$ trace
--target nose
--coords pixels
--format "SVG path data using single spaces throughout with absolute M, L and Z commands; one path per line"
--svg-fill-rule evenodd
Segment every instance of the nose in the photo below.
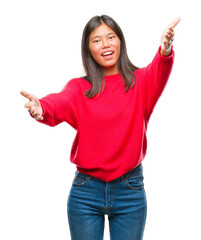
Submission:
M 102 48 L 105 48 L 110 46 L 110 44 L 108 40 L 109 39 L 103 39 L 102 42 Z

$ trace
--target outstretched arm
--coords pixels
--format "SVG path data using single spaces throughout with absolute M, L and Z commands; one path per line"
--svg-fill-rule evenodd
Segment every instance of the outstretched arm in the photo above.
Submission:
M 66 122 L 76 129 L 78 124 L 77 119 L 78 119 L 77 114 L 77 101 L 80 97 L 80 89 L 78 84 L 75 79 L 71 79 L 73 80 L 68 81 L 64 88 L 60 92 L 56 93 L 51 93 L 44 97 L 39 99 L 35 96 L 24 91 L 21 91 L 21 94 L 25 97 L 29 99 L 29 102 L 25 104 L 25 106 L 33 117 L 40 122 L 50 126 L 55 126 L 59 124 L 64 121 Z
M 143 68 L 144 76 L 143 86 L 144 92 L 145 111 L 148 120 L 153 110 L 156 103 L 161 95 L 170 75 L 172 69 L 174 58 L 174 52 L 172 44 L 172 42 L 174 38 L 174 27 L 180 22 L 181 18 L 179 17 L 178 17 L 165 29 L 161 37 L 161 44 L 154 58 L 150 64 L 147 67 Z

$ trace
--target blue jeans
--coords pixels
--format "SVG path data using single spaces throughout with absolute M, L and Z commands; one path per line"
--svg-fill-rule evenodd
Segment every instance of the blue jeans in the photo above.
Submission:
M 81 173 L 76 170 L 75 177 L 73 180 L 71 189 L 69 194 L 67 206 L 68 217 L 68 221 L 72 240 L 103 240 L 105 214 L 107 214 L 109 223 L 110 237 L 111 240 L 141 240 L 143 237 L 144 228 L 146 219 L 147 205 L 143 181 L 143 171 L 141 163 L 140 165 L 126 174 L 110 182 L 106 182 L 89 175 Z

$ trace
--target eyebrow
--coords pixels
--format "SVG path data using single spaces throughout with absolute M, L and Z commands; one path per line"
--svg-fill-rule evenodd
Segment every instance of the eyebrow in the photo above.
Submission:
M 91 38 L 92 41 L 93 39 L 101 37 L 100 35 L 97 35 Z M 106 36 L 113 34 L 116 34 L 113 32 L 109 32 L 111 33 L 106 34 Z

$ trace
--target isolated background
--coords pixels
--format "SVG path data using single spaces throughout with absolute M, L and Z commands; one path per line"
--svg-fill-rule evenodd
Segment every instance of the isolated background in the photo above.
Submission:
M 0 89 L 1 117 L 0 132 L 1 140 L 0 163 L 0 239 L 5 240 L 15 239 L 28 240 L 58 239 L 62 240 L 71 239 L 67 221 L 67 199 L 76 168 L 69 160 L 72 143 L 76 133 L 74 129 L 65 122 L 54 128 L 39 123 L 30 117 L 23 105 L 28 101 L 20 95 L 20 90 L 24 90 L 34 94 L 39 98 L 51 93 L 60 91 L 69 79 L 83 75 L 80 47 L 82 31 L 87 21 L 94 15 L 108 14 L 118 22 L 124 33 L 127 42 L 128 54 L 133 63 L 139 67 L 147 66 L 152 60 L 160 44 L 161 35 L 166 26 L 179 15 L 182 21 L 176 26 L 174 46 L 175 54 L 175 60 L 171 76 L 164 92 L 155 108 L 148 127 L 148 151 L 143 163 L 144 168 L 145 186 L 148 203 L 148 212 L 144 240 L 156 240 L 201 239 L 200 226 L 201 203 L 200 184 L 201 180 L 200 171 L 200 163 L 201 157 L 200 148 L 201 120 L 200 105 L 201 101 L 200 90 L 200 38 L 200 24 L 201 20 L 199 2 L 195 0 L 188 1 L 176 0 L 163 1 L 157 0 L 128 1 L 104 0 L 100 1 L 34 0 L 9 0 L 0 2 Z M 109 239 L 108 219 L 106 215 L 105 230 L 105 240 Z

